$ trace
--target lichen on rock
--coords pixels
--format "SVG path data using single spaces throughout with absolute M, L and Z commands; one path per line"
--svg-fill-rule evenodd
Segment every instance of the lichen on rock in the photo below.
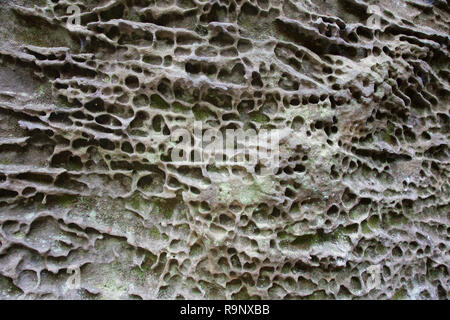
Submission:
M 0 299 L 449 299 L 450 196 L 449 141 L 449 7 L 447 1 L 404 0 L 212 0 L 8 0 L 0 2 Z M 281 131 L 279 164 L 272 175 L 260 175 L 267 163 L 248 165 L 195 162 L 179 164 L 172 159 L 176 129 L 194 131 L 200 121 L 203 130 Z

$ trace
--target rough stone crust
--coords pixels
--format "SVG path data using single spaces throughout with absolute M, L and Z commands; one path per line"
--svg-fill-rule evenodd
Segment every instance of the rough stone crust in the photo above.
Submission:
M 449 149 L 449 4 L 442 0 L 321 1 L 145 0 L 2 0 L 0 10 L 0 299 L 45 299 L 90 298 L 197 299 L 399 298 L 432 299 L 449 298 Z M 276 175 L 260 177 L 253 167 L 177 166 L 170 162 L 170 133 L 177 128 L 191 128 L 195 119 L 202 121 L 204 128 L 289 129 L 282 143 L 282 162 Z M 68 25 L 68 5 L 77 5 L 81 10 L 81 26 Z M 368 5 L 376 5 L 381 9 L 376 17 Z

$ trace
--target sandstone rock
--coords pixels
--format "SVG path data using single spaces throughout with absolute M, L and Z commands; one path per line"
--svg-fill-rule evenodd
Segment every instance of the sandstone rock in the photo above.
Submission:
M 133 299 L 243 299 L 354 298 L 377 299 L 449 299 L 449 196 L 449 5 L 443 0 L 329 0 L 246 0 L 100 0 L 8 0 L 0 2 L 0 295 L 1 299 L 98 299 L 102 298 Z M 234 164 L 194 162 L 179 164 L 171 158 L 176 143 L 171 136 L 177 128 L 193 132 L 201 123 L 202 130 L 214 129 L 224 133 L 228 129 L 279 132 L 279 162 L 271 175 L 261 175 L 269 162 Z

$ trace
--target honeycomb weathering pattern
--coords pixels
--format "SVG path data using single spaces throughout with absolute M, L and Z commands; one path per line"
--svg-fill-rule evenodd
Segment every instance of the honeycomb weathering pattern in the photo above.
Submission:
M 241 299 L 356 298 L 371 299 L 448 299 L 449 295 L 449 81 L 449 4 L 443 0 L 334 0 L 271 1 L 130 0 L 2 0 L 0 4 L 0 299 Z M 177 128 L 192 128 L 194 121 L 201 121 L 204 129 L 285 129 L 288 134 L 282 139 L 279 171 L 269 176 L 258 175 L 258 167 L 206 164 L 178 165 L 170 160 L 170 134 Z M 79 25 L 72 14 L 80 11 Z

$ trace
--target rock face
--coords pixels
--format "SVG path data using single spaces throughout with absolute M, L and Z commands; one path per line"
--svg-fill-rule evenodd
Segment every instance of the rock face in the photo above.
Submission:
M 450 232 L 449 105 L 449 4 L 442 0 L 283 0 L 164 0 L 2 0 L 0 10 L 0 299 L 56 299 L 77 298 L 214 299 L 380 298 L 449 299 Z M 281 131 L 279 162 L 272 174 L 260 174 L 268 163 L 178 163 L 172 159 L 175 129 L 195 130 L 200 122 L 203 131 L 212 128 L 222 133 L 229 129 Z

